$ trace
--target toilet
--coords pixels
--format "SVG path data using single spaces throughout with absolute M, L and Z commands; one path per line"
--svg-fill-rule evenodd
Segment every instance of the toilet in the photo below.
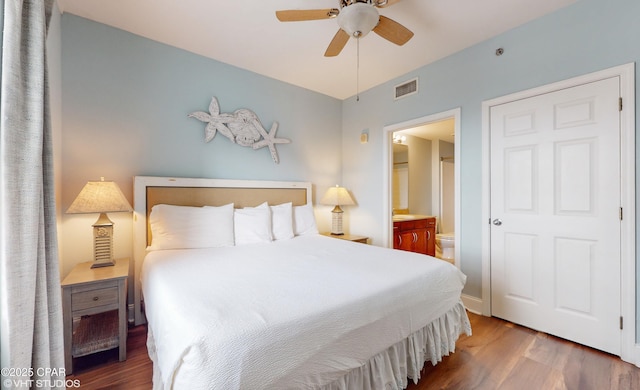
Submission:
M 455 262 L 454 246 L 455 238 L 454 233 L 446 233 L 442 234 L 436 234 L 436 257 L 451 263 Z

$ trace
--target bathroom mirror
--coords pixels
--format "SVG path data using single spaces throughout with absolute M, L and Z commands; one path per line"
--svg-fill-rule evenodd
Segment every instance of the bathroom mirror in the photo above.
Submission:
M 394 212 L 405 210 L 408 210 L 409 204 L 409 178 L 408 149 L 407 145 L 397 143 L 393 143 L 393 166 L 392 189 L 392 205 Z

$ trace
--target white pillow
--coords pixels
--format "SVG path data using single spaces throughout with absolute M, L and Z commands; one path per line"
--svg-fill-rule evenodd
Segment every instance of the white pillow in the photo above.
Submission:
M 307 205 L 293 207 L 294 227 L 294 235 L 318 234 L 313 207 L 311 204 L 305 204 Z
M 279 240 L 290 239 L 294 237 L 293 226 L 292 202 L 280 204 L 281 205 L 270 206 L 272 222 L 272 232 L 274 240 Z
M 234 210 L 234 220 L 235 246 L 263 242 L 272 242 L 271 211 L 266 202 L 254 208 L 248 207 Z
M 217 207 L 194 207 L 159 204 L 152 207 L 149 220 L 152 234 L 152 243 L 148 250 L 202 248 L 228 246 L 234 246 L 233 227 L 233 204 Z

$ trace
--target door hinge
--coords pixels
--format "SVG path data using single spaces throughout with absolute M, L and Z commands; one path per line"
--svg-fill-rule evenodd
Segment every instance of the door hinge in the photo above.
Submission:
M 620 316 L 620 330 L 623 330 L 623 318 L 624 317 Z
M 619 218 L 622 222 L 623 218 L 623 209 L 621 206 L 619 209 Z
M 622 97 L 619 97 L 619 111 L 622 111 L 623 109 L 623 101 Z

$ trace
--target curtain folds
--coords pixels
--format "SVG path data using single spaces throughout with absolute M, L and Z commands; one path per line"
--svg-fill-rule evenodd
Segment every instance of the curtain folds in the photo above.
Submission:
M 65 388 L 61 293 L 56 232 L 51 123 L 49 116 L 49 98 L 46 53 L 46 38 L 54 0 L 4 0 L 0 117 L 0 286 L 2 309 L 2 388 Z

